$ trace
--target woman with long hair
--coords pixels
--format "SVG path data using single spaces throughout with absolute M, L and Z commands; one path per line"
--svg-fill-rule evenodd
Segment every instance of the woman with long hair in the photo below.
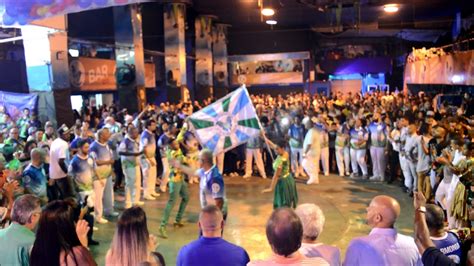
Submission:
M 44 208 L 39 221 L 38 228 L 35 241 L 31 252 L 30 261 L 30 266 L 41 265 L 47 265 L 51 266 L 60 265 L 97 265 L 87 249 L 87 233 L 89 229 L 85 220 L 79 220 L 75 225 L 73 215 L 73 208 L 67 202 L 58 200 L 50 203 Z
M 282 207 L 296 208 L 298 201 L 298 194 L 296 188 L 296 184 L 294 179 L 290 171 L 290 166 L 289 155 L 286 149 L 286 141 L 281 140 L 275 144 L 266 138 L 266 141 L 270 147 L 276 151 L 277 156 L 274 161 L 273 165 L 274 173 L 271 184 L 269 188 L 263 190 L 262 193 L 269 193 L 274 191 L 274 195 L 273 206 L 275 210 Z
M 114 265 L 131 266 L 138 265 L 145 262 L 152 262 L 157 263 L 151 254 L 154 252 L 157 246 L 156 237 L 149 234 L 147 223 L 146 215 L 142 208 L 138 207 L 133 207 L 125 210 L 121 215 L 117 223 L 116 230 L 109 250 L 106 256 L 106 265 Z

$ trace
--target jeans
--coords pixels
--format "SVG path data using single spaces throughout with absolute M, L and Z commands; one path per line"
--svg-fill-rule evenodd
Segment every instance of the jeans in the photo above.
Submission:
M 175 221 L 179 223 L 182 219 L 185 210 L 189 200 L 189 195 L 188 188 L 187 184 L 183 181 L 176 182 L 172 181 L 169 184 L 169 198 L 166 206 L 164 212 L 163 217 L 161 223 L 161 228 L 167 225 L 171 211 L 173 208 L 177 199 L 178 195 L 181 197 L 181 200 L 178 211 Z

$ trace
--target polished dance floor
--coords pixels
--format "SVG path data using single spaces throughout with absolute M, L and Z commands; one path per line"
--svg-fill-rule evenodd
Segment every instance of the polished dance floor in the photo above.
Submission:
M 371 229 L 365 224 L 366 208 L 373 196 L 380 194 L 387 194 L 399 200 L 402 210 L 399 220 L 396 225 L 399 232 L 411 235 L 413 231 L 413 212 L 412 199 L 405 194 L 397 184 L 373 183 L 361 181 L 354 181 L 334 175 L 320 177 L 320 184 L 308 186 L 301 180 L 297 180 L 297 188 L 299 195 L 299 203 L 315 203 L 321 207 L 326 217 L 326 222 L 324 230 L 319 240 L 327 244 L 335 245 L 341 248 L 343 255 L 350 241 L 354 237 L 367 234 Z M 224 238 L 229 241 L 245 248 L 249 254 L 251 259 L 260 259 L 265 258 L 272 253 L 265 236 L 265 224 L 272 210 L 273 193 L 262 194 L 261 190 L 269 186 L 271 180 L 254 177 L 247 181 L 240 177 L 225 177 L 229 212 L 224 232 Z M 169 221 L 171 225 L 168 226 L 168 239 L 159 238 L 159 244 L 158 251 L 164 255 L 167 265 L 175 265 L 177 253 L 182 246 L 198 237 L 198 230 L 197 221 L 200 208 L 198 193 L 198 185 L 189 185 L 190 199 L 184 219 L 186 226 L 175 230 L 172 226 L 179 202 L 176 204 Z M 97 224 L 99 230 L 94 233 L 94 238 L 99 241 L 101 245 L 90 248 L 99 265 L 104 265 L 106 253 L 109 247 L 114 231 L 116 219 L 111 219 L 108 224 L 103 225 Z M 147 201 L 144 207 L 147 214 L 148 224 L 150 233 L 157 235 L 163 210 L 167 201 L 168 194 L 164 193 L 155 201 Z M 123 194 L 117 193 L 116 198 L 118 209 L 123 208 Z

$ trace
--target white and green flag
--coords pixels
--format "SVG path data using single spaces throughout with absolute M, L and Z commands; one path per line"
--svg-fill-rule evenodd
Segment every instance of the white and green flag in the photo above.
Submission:
M 260 134 L 261 128 L 256 112 L 245 86 L 243 86 L 229 94 L 190 116 L 189 120 L 191 128 L 202 146 L 211 150 L 214 155 L 227 151 L 243 143 L 247 142 L 250 138 Z

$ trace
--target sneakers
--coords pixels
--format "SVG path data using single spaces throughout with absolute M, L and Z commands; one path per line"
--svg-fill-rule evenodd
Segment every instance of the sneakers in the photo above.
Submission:
M 155 197 L 155 198 L 160 196 L 160 194 L 155 192 L 153 192 L 152 191 L 151 196 Z
M 100 224 L 107 224 L 108 222 L 109 221 L 101 217 L 97 219 L 96 218 L 96 222 Z
M 89 239 L 88 242 L 89 247 L 90 246 L 94 246 L 99 245 L 99 242 L 92 239 Z
M 136 206 L 143 206 L 145 203 L 142 201 L 139 201 L 133 204 Z
M 150 195 L 146 195 L 145 197 L 144 195 L 144 199 L 149 201 L 156 200 L 156 198 Z
M 315 184 L 319 184 L 319 180 L 317 179 L 310 178 L 306 183 L 308 185 Z
M 166 239 L 168 238 L 167 232 L 165 227 L 161 226 L 159 229 L 159 236 Z
M 324 176 L 329 176 L 329 173 L 324 173 Z
M 162 193 L 166 193 L 166 186 L 160 186 L 160 190 Z
M 184 227 L 184 223 L 176 221 L 173 223 L 174 228 L 175 227 L 179 227 L 178 228 Z
M 250 175 L 247 175 L 247 174 L 242 177 L 245 179 L 251 178 L 250 177 Z

